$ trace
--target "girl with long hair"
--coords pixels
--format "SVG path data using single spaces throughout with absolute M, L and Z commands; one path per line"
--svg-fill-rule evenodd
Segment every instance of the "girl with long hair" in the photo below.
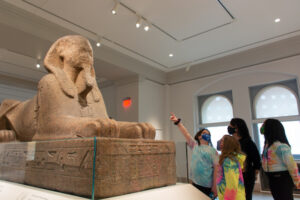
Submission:
M 287 138 L 285 132 L 284 128 L 280 121 L 276 119 L 267 119 L 263 124 L 260 130 L 261 134 L 263 134 L 265 139 L 265 143 L 264 148 L 262 155 L 262 163 L 263 169 L 266 173 L 269 180 L 270 189 L 273 197 L 276 200 L 293 200 L 293 189 L 295 186 L 300 190 L 300 178 L 298 174 L 298 168 L 296 163 L 291 153 L 291 148 Z
M 245 190 L 243 176 L 242 171 L 246 157 L 241 151 L 240 145 L 238 141 L 233 137 L 229 135 L 225 135 L 221 140 L 220 148 L 222 152 L 219 158 L 219 168 L 217 180 L 217 186 L 218 196 L 219 200 L 245 200 Z
M 180 118 L 177 118 L 172 112 L 169 120 L 173 121 L 185 138 L 188 145 L 192 150 L 192 156 L 190 169 L 190 177 L 194 186 L 202 192 L 208 196 L 213 192 L 214 196 L 217 196 L 216 183 L 215 183 L 217 172 L 218 158 L 218 154 L 216 150 L 212 147 L 211 142 L 211 136 L 209 130 L 205 129 L 198 131 L 194 138 L 191 135 L 184 126 Z
M 245 121 L 243 119 L 239 118 L 232 118 L 228 127 L 228 133 L 235 137 L 239 142 L 241 147 L 242 152 L 246 154 L 245 168 L 243 172 L 244 183 L 245 185 L 246 200 L 251 200 L 255 182 L 256 179 L 261 166 L 261 161 L 259 152 L 256 145 L 255 144 L 251 138 L 249 132 L 248 128 Z

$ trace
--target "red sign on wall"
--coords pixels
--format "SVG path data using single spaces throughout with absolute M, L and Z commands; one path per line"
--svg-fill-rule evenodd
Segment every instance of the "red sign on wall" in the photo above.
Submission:
M 130 97 L 126 97 L 125 99 L 124 97 L 122 104 L 123 108 L 127 109 L 127 108 L 131 107 L 132 101 Z

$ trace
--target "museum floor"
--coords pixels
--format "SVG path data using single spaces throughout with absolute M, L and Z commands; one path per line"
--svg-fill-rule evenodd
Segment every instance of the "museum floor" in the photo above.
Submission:
M 253 200 L 273 200 L 272 196 L 270 195 L 272 194 L 262 193 L 254 193 L 253 198 Z M 300 196 L 296 197 L 298 198 L 294 197 L 294 200 L 300 200 Z

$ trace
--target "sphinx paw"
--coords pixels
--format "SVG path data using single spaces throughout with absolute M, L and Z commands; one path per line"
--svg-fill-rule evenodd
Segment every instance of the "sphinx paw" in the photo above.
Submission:
M 16 133 L 12 130 L 0 130 L 0 142 L 7 142 L 16 141 Z

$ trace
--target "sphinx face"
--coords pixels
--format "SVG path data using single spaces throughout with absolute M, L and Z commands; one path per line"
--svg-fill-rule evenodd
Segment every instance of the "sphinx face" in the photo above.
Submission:
M 70 78 L 74 83 L 77 89 L 78 94 L 82 94 L 84 96 L 91 90 L 93 86 L 95 81 L 95 77 L 93 65 L 93 54 L 92 49 L 90 45 L 87 41 L 84 40 L 74 44 L 64 52 L 64 70 Z

